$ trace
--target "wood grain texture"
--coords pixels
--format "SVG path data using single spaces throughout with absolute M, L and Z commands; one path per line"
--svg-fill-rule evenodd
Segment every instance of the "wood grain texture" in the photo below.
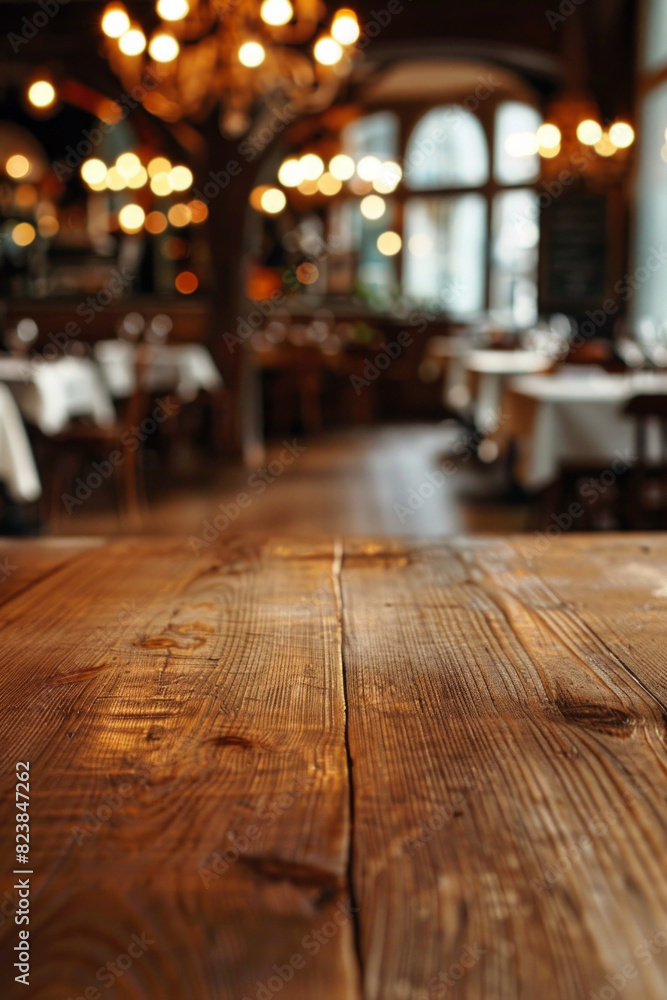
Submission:
M 356 997 L 357 978 L 352 919 L 346 910 L 349 822 L 339 621 L 332 577 L 333 544 L 226 543 L 212 546 L 196 559 L 184 542 L 118 542 L 76 559 L 8 604 L 2 630 L 3 666 L 0 682 L 3 732 L 11 734 L 2 753 L 2 787 L 7 805 L 16 760 L 31 760 L 32 861 L 34 866 L 31 931 L 34 963 L 29 995 L 36 1000 L 68 1000 L 93 987 L 104 997 L 159 999 L 186 996 L 232 1000 L 252 997 L 298 954 L 304 960 L 280 995 L 345 1000 Z M 127 952 L 134 933 L 153 942 L 111 986 L 96 971 Z M 17 929 L 9 922 L 1 929 L 3 977 L 9 967 Z M 1 844 L 13 842 L 14 810 L 4 809 Z M 12 983 L 4 996 L 27 996 L 26 988 Z M 311 936 L 326 926 L 321 945 Z M 0 891 L 11 890 L 12 878 L 6 877 Z
M 665 621 L 655 601 L 667 565 L 665 541 L 657 551 L 648 539 L 643 557 L 637 540 L 575 538 L 548 544 L 543 555 L 534 555 L 534 537 L 512 542 L 486 540 L 438 546 L 358 543 L 347 548 L 343 565 L 344 653 L 349 703 L 349 735 L 354 795 L 354 863 L 366 1000 L 400 1000 L 450 996 L 471 1000 L 583 1000 L 618 987 L 627 1000 L 660 1000 L 667 995 L 667 782 L 664 704 L 658 689 L 665 679 Z M 647 603 L 647 580 L 653 587 L 652 604 Z M 634 587 L 628 574 L 636 566 Z
M 20 549 L 21 583 L 0 605 L 1 843 L 8 853 L 14 838 L 13 775 L 16 760 L 31 760 L 32 973 L 30 990 L 12 983 L 12 880 L 4 856 L 0 892 L 0 971 L 2 996 L 49 1000 L 99 1000 L 169 1000 L 186 995 L 203 1000 L 442 1000 L 663 1000 L 667 994 L 667 677 L 666 672 L 667 536 L 524 538 L 439 543 L 225 538 L 195 556 L 182 540 L 123 540 L 55 550 L 39 541 Z

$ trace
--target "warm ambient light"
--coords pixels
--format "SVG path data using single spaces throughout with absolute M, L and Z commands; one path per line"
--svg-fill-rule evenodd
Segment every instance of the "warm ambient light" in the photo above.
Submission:
M 343 50 L 341 46 L 335 39 L 328 36 L 322 36 L 316 43 L 313 50 L 315 58 L 321 65 L 332 66 L 338 63 L 343 58 Z
M 5 165 L 5 169 L 8 175 L 16 180 L 24 177 L 30 172 L 30 162 L 26 157 L 20 154 L 15 154 L 8 159 Z
M 609 133 L 609 137 L 611 141 L 617 148 L 622 149 L 628 148 L 634 142 L 635 136 L 634 129 L 628 123 L 622 122 L 617 122 L 610 127 Z
M 354 11 L 347 9 L 341 9 L 336 14 L 332 26 L 331 33 L 334 39 L 342 45 L 350 45 L 357 41 L 360 35 L 360 31 L 357 19 Z
M 260 200 L 261 208 L 266 212 L 270 214 L 277 214 L 285 208 L 286 204 L 286 196 L 282 191 L 276 188 L 268 188 L 261 196 Z
M 153 177 L 160 173 L 169 174 L 172 168 L 171 162 L 165 157 L 158 156 L 151 159 L 148 165 L 147 170 L 149 177 Z
M 353 159 L 345 154 L 338 154 L 331 159 L 329 166 L 329 170 L 332 175 L 339 180 L 344 181 L 348 180 L 355 174 L 355 164 Z
M 283 162 L 278 172 L 278 178 L 281 184 L 286 187 L 291 188 L 297 187 L 303 181 L 303 173 L 299 161 L 295 158 L 289 158 Z
M 288 23 L 293 17 L 293 8 L 290 0 L 264 0 L 261 9 L 261 18 L 267 24 L 273 26 L 282 26 Z
M 386 256 L 394 256 L 400 252 L 402 245 L 402 241 L 399 233 L 388 231 L 383 233 L 378 237 L 377 244 L 378 251 Z
M 370 182 L 374 180 L 380 175 L 382 168 L 382 163 L 377 157 L 370 155 L 362 157 L 357 166 L 357 172 L 360 178 L 365 181 Z
M 137 28 L 132 28 L 122 35 L 119 41 L 119 47 L 121 52 L 128 56 L 136 56 L 142 53 L 146 47 L 146 40 L 145 36 L 141 30 Z
M 197 290 L 199 282 L 195 274 L 188 271 L 184 271 L 177 276 L 175 282 L 175 286 L 178 291 L 183 294 L 191 294 Z
M 38 220 L 37 225 L 40 236 L 47 238 L 51 238 L 58 234 L 59 228 L 59 224 L 57 218 L 51 215 L 44 215 Z
M 577 128 L 577 137 L 582 144 L 590 146 L 594 146 L 601 139 L 603 134 L 601 126 L 592 119 L 588 119 L 581 122 Z
M 250 41 L 241 45 L 238 54 L 239 59 L 242 64 L 249 68 L 257 67 L 263 63 L 266 55 L 264 47 L 258 42 Z
M 326 171 L 318 180 L 317 183 L 319 191 L 326 196 L 334 196 L 340 192 L 342 188 L 342 181 L 335 177 L 330 172 Z
M 386 206 L 384 199 L 377 195 L 372 194 L 367 196 L 361 201 L 360 208 L 362 215 L 369 220 L 375 220 L 379 219 L 385 214 Z
M 554 147 L 546 147 L 540 146 L 538 151 L 540 156 L 545 159 L 552 159 L 556 157 L 560 154 L 562 147 L 560 143 Z
M 608 133 L 604 132 L 599 141 L 595 143 L 594 148 L 598 155 L 606 158 L 614 155 L 617 151 L 617 147 L 611 140 Z
M 141 166 L 141 162 L 138 156 L 130 151 L 119 156 L 116 161 L 116 167 L 121 175 L 126 179 L 130 178 L 140 170 Z
M 45 80 L 37 80 L 29 87 L 27 96 L 30 103 L 37 108 L 47 108 L 53 104 L 56 98 L 56 93 L 55 89 L 51 83 Z
M 555 125 L 549 123 L 545 123 L 537 129 L 536 136 L 541 149 L 549 150 L 554 149 L 560 145 L 562 137 L 560 129 Z
M 104 12 L 101 25 L 104 33 L 107 37 L 117 39 L 126 33 L 130 27 L 130 20 L 125 10 L 119 6 L 108 6 Z
M 171 35 L 164 33 L 160 33 L 152 37 L 148 47 L 149 54 L 156 62 L 165 63 L 173 61 L 178 56 L 179 50 L 179 45 L 176 39 Z
M 192 217 L 190 209 L 186 204 L 178 203 L 172 206 L 171 206 L 168 212 L 168 219 L 171 225 L 177 228 L 181 228 L 187 225 L 192 221 Z
M 36 234 L 34 227 L 31 224 L 24 222 L 16 224 L 12 231 L 12 239 L 16 245 L 23 247 L 29 245 L 34 241 Z
M 131 189 L 138 189 L 144 186 L 148 180 L 148 175 L 145 167 L 141 166 L 137 172 L 127 179 L 127 186 Z
M 390 194 L 396 189 L 402 178 L 402 170 L 399 164 L 392 161 L 387 161 L 381 164 L 381 169 L 373 180 L 373 188 L 380 194 Z
M 167 173 L 160 172 L 153 176 L 150 182 L 150 188 L 154 194 L 160 197 L 165 197 L 172 193 L 172 187 Z
M 311 153 L 303 156 L 300 161 L 300 166 L 302 174 L 304 180 L 309 181 L 317 181 L 324 171 L 324 161 L 316 154 Z
M 117 192 L 124 189 L 127 185 L 126 179 L 120 172 L 115 165 L 108 169 L 106 180 L 106 184 L 110 190 Z
M 169 21 L 175 21 L 180 20 L 189 14 L 189 3 L 185 0 L 158 0 L 156 7 L 158 15 L 164 20 Z
M 167 228 L 167 220 L 164 214 L 159 211 L 151 211 L 146 217 L 144 224 L 147 231 L 152 234 L 156 235 L 161 233 Z
M 145 215 L 144 211 L 139 205 L 133 204 L 129 204 L 122 207 L 118 217 L 119 224 L 125 233 L 135 233 L 143 226 L 145 219 Z
M 107 174 L 107 168 L 103 161 L 96 158 L 85 160 L 81 167 L 81 178 L 88 184 L 99 184 L 106 180 Z
M 172 168 L 168 175 L 168 179 L 171 186 L 174 191 L 184 191 L 191 187 L 193 182 L 193 175 L 188 167 L 180 165 Z
M 191 221 L 196 224 L 204 222 L 208 216 L 209 213 L 207 205 L 202 201 L 198 199 L 191 200 L 188 205 L 191 215 Z

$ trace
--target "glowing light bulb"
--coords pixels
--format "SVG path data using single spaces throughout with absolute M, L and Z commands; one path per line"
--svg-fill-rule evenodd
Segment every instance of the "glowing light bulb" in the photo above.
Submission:
M 30 170 L 30 162 L 26 157 L 20 154 L 15 154 L 8 158 L 5 165 L 5 169 L 8 175 L 14 179 L 19 179 L 26 176 Z
M 339 180 L 344 181 L 348 180 L 355 174 L 355 164 L 353 159 L 345 154 L 338 154 L 332 158 L 329 164 L 329 170 L 332 175 Z
M 365 181 L 371 182 L 379 176 L 382 169 L 382 163 L 377 157 L 369 155 L 362 158 L 357 165 L 357 172 L 360 178 Z
M 379 236 L 377 242 L 377 249 L 385 256 L 393 256 L 399 253 L 402 247 L 402 240 L 398 233 L 391 231 L 386 231 Z
M 85 160 L 81 167 L 81 175 L 83 180 L 89 185 L 93 184 L 97 185 L 106 180 L 107 174 L 107 168 L 103 161 L 96 158 Z
M 321 175 L 317 182 L 319 191 L 326 196 L 334 196 L 340 192 L 342 188 L 342 181 L 327 171 Z
M 127 186 L 131 189 L 138 189 L 144 186 L 148 180 L 148 175 L 145 167 L 141 166 L 137 172 L 127 179 Z
M 23 222 L 17 224 L 12 231 L 12 239 L 17 246 L 25 247 L 31 244 L 34 240 L 36 236 L 36 232 L 34 227 L 29 223 Z
M 186 17 L 190 9 L 187 0 L 158 0 L 156 7 L 158 15 L 165 21 L 176 21 Z
M 149 44 L 148 49 L 150 55 L 156 62 L 165 63 L 173 61 L 178 55 L 180 48 L 178 42 L 173 36 L 166 33 L 161 33 L 154 35 Z
M 616 122 L 611 127 L 609 131 L 609 137 L 612 143 L 618 148 L 622 149 L 627 148 L 634 142 L 635 136 L 634 129 L 628 123 L 622 122 Z
M 107 37 L 115 39 L 119 38 L 129 30 L 130 26 L 130 20 L 124 8 L 119 5 L 110 5 L 106 9 L 103 15 L 101 24 L 102 30 Z
M 304 180 L 311 181 L 315 181 L 321 176 L 324 171 L 324 161 L 316 154 L 311 153 L 303 156 L 300 161 L 301 172 Z
M 168 174 L 168 178 L 171 186 L 174 191 L 184 191 L 191 187 L 193 182 L 193 175 L 188 167 L 180 165 L 172 168 Z
M 144 225 L 148 232 L 154 235 L 161 233 L 167 228 L 167 220 L 164 214 L 159 211 L 151 211 L 146 217 Z
M 118 217 L 119 224 L 125 233 L 134 233 L 138 231 L 144 223 L 145 217 L 144 211 L 138 204 L 129 204 L 122 207 Z
M 381 164 L 381 169 L 372 181 L 374 189 L 381 194 L 390 194 L 396 189 L 402 178 L 402 170 L 399 164 L 392 161 L 387 161 Z
M 355 12 L 348 9 L 341 9 L 336 14 L 332 24 L 331 33 L 334 39 L 342 45 L 349 45 L 353 44 L 358 40 L 360 33 L 359 26 Z
M 162 172 L 156 174 L 151 178 L 150 187 L 154 194 L 160 197 L 165 197 L 172 193 L 172 186 L 169 178 L 169 174 Z
M 137 28 L 132 28 L 122 35 L 119 41 L 119 46 L 120 50 L 124 55 L 131 56 L 136 56 L 142 53 L 146 47 L 146 40 L 145 36 L 141 30 Z
M 116 161 L 116 167 L 121 176 L 127 179 L 135 175 L 141 169 L 141 162 L 138 156 L 130 151 L 119 156 Z
M 260 201 L 261 206 L 264 211 L 270 214 L 277 214 L 285 208 L 286 204 L 286 196 L 280 189 L 274 188 L 270 188 L 262 194 Z
M 264 47 L 259 42 L 249 41 L 241 45 L 238 54 L 239 60 L 245 66 L 249 68 L 254 68 L 260 65 L 264 62 L 266 54 Z
M 168 219 L 171 225 L 178 228 L 182 228 L 190 223 L 192 219 L 191 211 L 187 204 L 178 203 L 172 206 L 171 206 L 168 212 Z
M 585 145 L 593 146 L 601 140 L 603 134 L 601 126 L 591 118 L 583 121 L 578 125 L 576 134 L 580 142 Z
M 264 0 L 260 11 L 262 20 L 267 24 L 273 26 L 281 26 L 286 24 L 293 18 L 293 8 L 290 0 Z
M 386 202 L 380 196 L 372 194 L 364 198 L 361 203 L 360 208 L 362 215 L 369 220 L 375 220 L 379 219 L 385 214 L 386 208 Z
M 126 179 L 120 172 L 116 166 L 112 166 L 107 173 L 106 184 L 109 189 L 116 192 L 124 189 L 127 185 Z
M 303 173 L 299 161 L 295 158 L 291 158 L 284 161 L 278 172 L 278 179 L 282 185 L 289 188 L 296 187 L 303 181 Z
M 553 149 L 560 146 L 562 137 L 560 129 L 556 126 L 549 123 L 543 123 L 537 130 L 536 136 L 540 147 L 547 150 Z
M 160 173 L 164 173 L 168 174 L 172 168 L 171 162 L 165 157 L 158 156 L 150 160 L 147 169 L 148 174 L 151 178 Z
M 56 93 L 55 89 L 51 83 L 45 80 L 40 80 L 35 82 L 29 87 L 27 96 L 30 103 L 37 108 L 46 108 L 52 105 L 55 101 L 56 97 Z
M 328 66 L 332 66 L 338 63 L 343 57 L 343 50 L 339 42 L 329 36 L 322 36 L 316 43 L 313 50 L 315 58 L 321 65 Z

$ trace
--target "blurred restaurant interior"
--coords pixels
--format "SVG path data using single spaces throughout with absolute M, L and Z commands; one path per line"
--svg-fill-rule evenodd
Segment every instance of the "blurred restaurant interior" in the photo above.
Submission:
M 195 538 L 227 528 L 433 536 L 464 532 L 651 529 L 664 526 L 667 411 L 667 0 L 513 0 L 444 4 L 418 0 L 358 1 L 352 10 L 318 0 L 149 0 L 41 0 L 1 3 L 0 136 L 0 431 L 1 527 L 4 535 L 186 532 Z

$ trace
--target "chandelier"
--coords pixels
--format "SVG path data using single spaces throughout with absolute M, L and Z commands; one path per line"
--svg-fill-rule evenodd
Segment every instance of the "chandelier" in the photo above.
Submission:
M 254 110 L 268 98 L 287 105 L 296 113 L 320 111 L 329 106 L 352 66 L 355 43 L 361 34 L 355 12 L 346 8 L 337 11 L 331 19 L 322 0 L 157 0 L 151 26 L 142 26 L 122 3 L 111 3 L 102 14 L 101 28 L 107 40 L 107 59 L 127 92 L 138 96 L 146 110 L 170 123 L 184 118 L 201 123 L 219 106 L 221 132 L 231 138 L 244 134 L 251 125 Z

